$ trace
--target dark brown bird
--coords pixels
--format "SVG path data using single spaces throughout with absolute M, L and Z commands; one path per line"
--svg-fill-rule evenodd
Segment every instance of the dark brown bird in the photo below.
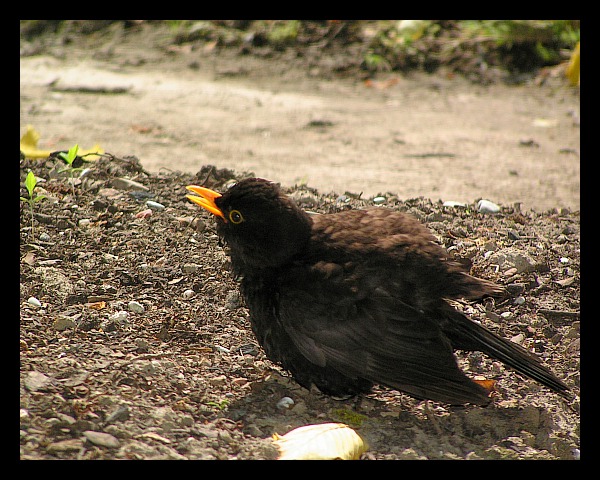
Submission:
M 474 298 L 500 293 L 500 287 L 467 274 L 436 241 L 430 231 L 411 216 L 385 208 L 347 211 L 322 215 L 310 215 L 302 210 L 273 183 L 263 179 L 253 178 L 240 181 L 222 194 L 199 186 L 187 186 L 194 194 L 187 197 L 216 216 L 218 234 L 228 243 L 234 273 L 241 278 L 241 290 L 249 309 L 253 331 L 268 357 L 290 372 L 298 383 L 307 388 L 314 384 L 323 393 L 338 397 L 347 397 L 369 392 L 374 383 L 391 387 L 415 397 L 453 404 L 489 404 L 490 390 L 465 375 L 458 366 L 453 350 L 481 351 L 557 392 L 565 393 L 569 388 L 548 370 L 535 355 L 518 345 L 502 338 L 467 317 L 447 303 L 449 299 Z

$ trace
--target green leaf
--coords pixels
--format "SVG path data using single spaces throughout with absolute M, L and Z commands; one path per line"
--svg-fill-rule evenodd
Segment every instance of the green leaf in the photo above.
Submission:
M 35 176 L 31 170 L 30 169 L 27 176 L 25 181 L 25 185 L 29 193 L 30 197 L 33 195 L 33 192 L 37 183 L 37 180 Z
M 70 148 L 67 154 L 63 152 L 60 153 L 61 158 L 70 165 L 71 165 L 77 156 L 78 148 L 79 148 L 77 143 L 74 146 Z

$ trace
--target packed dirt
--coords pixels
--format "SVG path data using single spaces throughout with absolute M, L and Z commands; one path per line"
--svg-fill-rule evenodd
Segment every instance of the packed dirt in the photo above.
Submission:
M 52 150 L 67 149 L 77 143 L 85 149 L 97 144 L 117 156 L 136 155 L 150 173 L 163 169 L 194 173 L 205 164 L 254 173 L 286 185 L 303 183 L 326 193 L 363 192 L 367 197 L 390 191 L 402 198 L 425 198 L 470 202 L 478 198 L 540 210 L 561 207 L 580 209 L 580 164 L 579 89 L 568 85 L 560 67 L 519 85 L 473 83 L 442 69 L 435 74 L 386 72 L 371 76 L 356 67 L 358 53 L 349 48 L 330 51 L 315 46 L 302 52 L 262 50 L 260 55 L 241 54 L 239 49 L 220 49 L 211 44 L 174 45 L 173 33 L 146 25 L 132 31 L 102 30 L 95 35 L 46 38 L 24 44 L 21 62 L 21 132 L 30 123 L 41 133 L 40 147 Z
M 21 195 L 27 197 L 24 181 L 29 168 L 39 177 L 38 191 L 46 199 L 20 206 L 20 459 L 274 459 L 278 454 L 271 437 L 311 423 L 342 422 L 354 428 L 370 445 L 362 459 L 579 459 L 580 450 L 579 380 L 580 331 L 579 92 L 555 77 L 523 85 L 478 85 L 448 74 L 380 74 L 366 82 L 356 71 L 339 74 L 343 55 L 294 55 L 287 51 L 261 56 L 174 45 L 165 31 L 142 28 L 134 32 L 109 31 L 101 35 L 21 44 L 21 131 L 30 123 L 41 133 L 39 148 L 61 151 L 77 143 L 84 149 L 98 143 L 108 154 L 81 167 L 88 169 L 81 177 L 56 157 L 20 160 Z M 376 205 L 410 212 L 430 227 L 442 244 L 469 265 L 472 273 L 505 285 L 510 297 L 494 302 L 459 302 L 457 306 L 491 329 L 537 353 L 573 390 L 565 399 L 477 353 L 457 352 L 461 366 L 469 373 L 498 381 L 493 404 L 485 408 L 422 402 L 383 387 L 358 400 L 339 401 L 302 388 L 266 358 L 250 332 L 248 312 L 229 273 L 226 251 L 219 243 L 212 218 L 185 199 L 185 184 L 202 184 L 218 190 L 251 173 L 279 182 L 304 209 L 322 213 Z M 499 205 L 497 214 L 477 211 L 480 197 Z

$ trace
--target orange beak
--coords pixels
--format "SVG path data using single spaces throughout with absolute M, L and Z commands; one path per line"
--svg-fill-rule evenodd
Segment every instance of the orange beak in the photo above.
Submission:
M 224 213 L 215 205 L 215 199 L 221 197 L 221 194 L 212 190 L 202 187 L 194 185 L 189 185 L 185 188 L 198 195 L 185 195 L 188 199 L 217 216 L 219 216 L 225 220 Z

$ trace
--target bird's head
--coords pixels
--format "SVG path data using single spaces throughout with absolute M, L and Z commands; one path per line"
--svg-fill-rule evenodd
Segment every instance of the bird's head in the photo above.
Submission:
M 247 265 L 252 268 L 269 268 L 283 265 L 304 248 L 310 236 L 312 220 L 309 215 L 300 209 L 290 198 L 283 194 L 277 184 L 258 178 L 249 178 L 238 182 L 222 194 L 203 187 L 192 185 L 185 187 L 196 195 L 187 195 L 187 198 L 215 215 L 217 223 L 217 232 L 229 244 L 233 263 Z

